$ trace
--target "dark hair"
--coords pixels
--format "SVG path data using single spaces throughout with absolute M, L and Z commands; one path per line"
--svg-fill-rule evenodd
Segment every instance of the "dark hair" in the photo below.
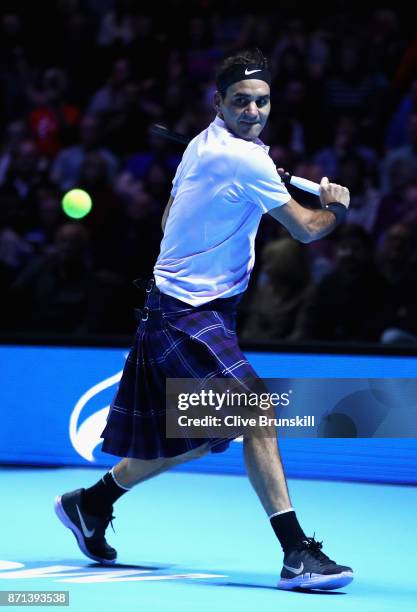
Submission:
M 219 82 L 224 75 L 234 66 L 245 66 L 251 64 L 256 65 L 264 69 L 268 69 L 268 61 L 259 48 L 254 47 L 240 51 L 233 55 L 226 57 L 219 66 L 216 72 L 215 78 L 219 93 L 224 97 L 227 90 L 219 88 Z

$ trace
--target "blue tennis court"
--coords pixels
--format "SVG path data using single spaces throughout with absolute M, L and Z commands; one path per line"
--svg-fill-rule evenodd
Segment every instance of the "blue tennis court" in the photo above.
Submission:
M 53 500 L 56 493 L 94 483 L 103 471 L 87 469 L 35 469 L 5 468 L 0 471 L 0 485 L 8 500 L 2 509 L 3 528 L 0 567 L 0 590 L 67 590 L 70 594 L 70 609 L 79 611 L 95 609 L 106 610 L 245 610 L 278 608 L 285 610 L 354 610 L 379 611 L 396 609 L 414 610 L 417 597 L 415 574 L 417 539 L 415 512 L 417 505 L 416 487 L 293 479 L 289 483 L 293 501 L 308 530 L 324 541 L 328 554 L 337 560 L 351 564 L 355 572 L 355 582 L 340 591 L 303 593 L 278 591 L 275 586 L 282 564 L 281 551 L 260 505 L 246 478 L 242 476 L 196 473 L 172 472 L 144 483 L 118 503 L 115 524 L 115 535 L 110 531 L 109 540 L 119 551 L 119 564 L 107 569 L 89 561 L 80 552 L 71 533 L 62 527 L 54 515 Z
M 91 562 L 79 550 L 72 534 L 57 519 L 53 506 L 55 495 L 94 484 L 117 459 L 100 452 L 98 433 L 119 377 L 125 351 L 118 349 L 4 346 L 0 350 L 8 385 L 2 387 L 2 405 L 9 409 L 0 434 L 0 489 L 3 493 L 0 559 L 0 590 L 45 591 L 69 591 L 71 610 L 128 610 L 167 611 L 280 609 L 285 610 L 353 610 L 380 611 L 397 609 L 414 610 L 417 597 L 416 565 L 417 533 L 415 522 L 417 503 L 417 444 L 411 430 L 408 438 L 305 438 L 281 439 L 280 446 L 294 506 L 307 534 L 324 541 L 324 552 L 338 562 L 354 567 L 354 582 L 341 590 L 326 592 L 284 592 L 275 588 L 282 566 L 282 553 L 267 518 L 245 474 L 240 441 L 233 442 L 226 453 L 207 456 L 141 484 L 116 503 L 115 533 L 107 531 L 108 542 L 118 550 L 118 564 L 107 568 Z M 355 378 L 369 395 L 369 383 L 379 377 L 389 400 L 385 418 L 393 418 L 398 389 L 410 404 L 410 415 L 414 414 L 413 386 L 417 371 L 416 357 L 277 354 L 251 353 L 247 355 L 262 376 Z M 18 374 L 24 366 L 26 373 L 24 381 Z

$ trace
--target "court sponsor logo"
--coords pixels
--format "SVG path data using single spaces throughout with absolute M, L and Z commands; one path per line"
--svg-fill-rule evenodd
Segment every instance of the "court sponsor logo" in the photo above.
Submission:
M 21 563 L 4 560 L 0 560 L 0 580 L 17 580 L 50 579 L 54 582 L 75 583 L 87 584 L 96 583 L 131 582 L 150 581 L 215 579 L 229 577 L 226 575 L 220 574 L 191 572 L 181 573 L 163 573 L 163 571 L 138 569 L 127 569 L 127 567 L 113 568 L 96 568 L 62 564 L 58 565 L 40 566 L 35 567 Z
M 74 407 L 70 418 L 69 429 L 69 435 L 71 443 L 75 451 L 82 457 L 90 462 L 94 462 L 94 451 L 101 442 L 100 436 L 105 426 L 110 406 L 106 405 L 89 416 L 81 422 L 81 417 L 83 413 L 87 411 L 88 406 L 100 393 L 109 388 L 118 384 L 122 375 L 122 370 L 114 375 L 109 377 L 90 388 L 81 396 Z

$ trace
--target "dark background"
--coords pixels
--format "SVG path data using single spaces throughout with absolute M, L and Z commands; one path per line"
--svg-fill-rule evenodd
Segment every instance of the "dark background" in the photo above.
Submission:
M 348 223 L 327 238 L 307 246 L 295 242 L 266 214 L 256 242 L 257 260 L 251 283 L 240 309 L 239 332 L 242 342 L 334 343 L 352 348 L 367 343 L 395 347 L 417 347 L 417 288 L 416 247 L 417 225 L 417 45 L 414 22 L 405 2 L 394 4 L 333 2 L 307 5 L 297 2 L 277 2 L 272 10 L 254 12 L 253 3 L 173 0 L 148 6 L 131 0 L 62 1 L 33 3 L 1 2 L 0 18 L 0 334 L 18 338 L 66 336 L 69 340 L 132 335 L 136 326 L 133 308 L 141 304 L 143 295 L 133 287 L 132 279 L 150 277 L 162 237 L 160 222 L 183 147 L 151 136 L 149 126 L 156 121 L 192 138 L 213 119 L 214 68 L 225 55 L 255 44 L 268 56 L 273 75 L 271 119 L 262 135 L 276 164 L 295 174 L 317 181 L 324 175 L 349 187 L 352 194 Z M 93 197 L 93 211 L 81 221 L 71 221 L 61 213 L 61 195 L 73 187 L 85 188 Z M 317 206 L 316 199 L 301 192 L 292 192 L 304 205 Z

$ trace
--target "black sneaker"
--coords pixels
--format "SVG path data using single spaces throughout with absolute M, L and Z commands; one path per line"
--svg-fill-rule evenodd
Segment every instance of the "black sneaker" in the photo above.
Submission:
M 110 515 L 106 518 L 93 516 L 85 513 L 82 508 L 81 500 L 84 489 L 80 489 L 58 496 L 55 500 L 55 512 L 62 523 L 72 531 L 76 538 L 79 547 L 86 556 L 98 562 L 105 564 L 111 564 L 115 563 L 117 556 L 117 551 L 108 545 L 104 536 L 107 527 L 114 517 Z
M 277 583 L 277 588 L 287 590 L 298 588 L 311 589 L 320 589 L 329 590 L 343 587 L 350 583 L 353 579 L 353 571 L 350 567 L 339 565 L 328 558 L 325 554 L 321 552 L 322 542 L 317 542 L 313 537 L 306 540 L 285 554 L 283 568 L 281 572 L 281 580 Z

